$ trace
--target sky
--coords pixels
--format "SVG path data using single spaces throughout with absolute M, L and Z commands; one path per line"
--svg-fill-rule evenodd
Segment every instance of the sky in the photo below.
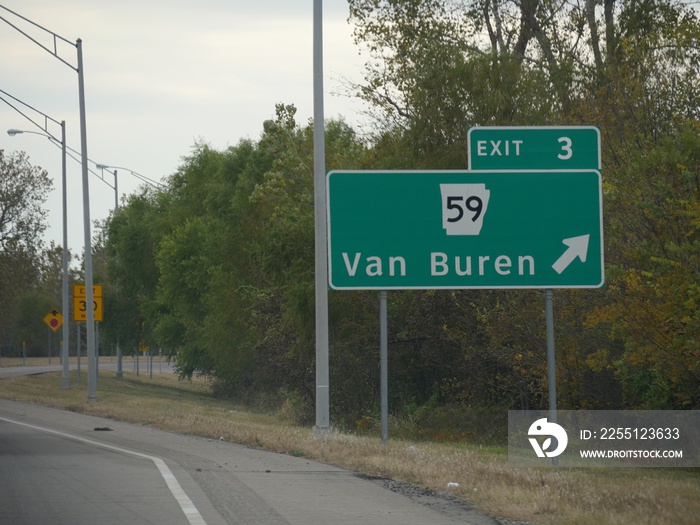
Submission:
M 88 158 L 96 163 L 119 167 L 117 173 L 119 198 L 137 191 L 142 182 L 131 171 L 157 181 L 172 174 L 199 141 L 221 151 L 243 139 L 259 140 L 264 120 L 275 118 L 275 103 L 295 104 L 297 122 L 303 125 L 313 116 L 313 0 L 46 0 L 0 0 L 1 5 L 71 42 L 57 41 L 57 54 L 68 66 L 4 21 L 0 19 L 0 90 L 58 121 L 66 120 L 67 146 L 80 151 L 78 82 L 75 41 L 82 40 L 84 68 Z M 345 93 L 347 81 L 360 82 L 364 60 L 353 41 L 346 0 L 323 0 L 324 108 L 325 119 L 341 117 L 355 127 L 362 121 L 362 103 Z M 55 184 L 46 204 L 49 211 L 45 241 L 62 245 L 61 152 L 45 138 L 27 133 L 10 137 L 6 131 L 11 128 L 42 132 L 31 122 L 0 99 L 0 148 L 8 155 L 16 151 L 27 152 L 31 164 L 46 169 Z M 82 176 L 79 162 L 68 158 L 68 245 L 73 255 L 83 251 Z M 94 173 L 89 175 L 91 221 L 106 219 L 115 206 L 114 175 L 89 164 Z M 53 37 L 0 7 L 0 16 L 45 46 L 54 49 Z M 1 96 L 42 126 L 43 117 L 0 92 Z M 46 130 L 60 139 L 60 127 L 50 122 Z

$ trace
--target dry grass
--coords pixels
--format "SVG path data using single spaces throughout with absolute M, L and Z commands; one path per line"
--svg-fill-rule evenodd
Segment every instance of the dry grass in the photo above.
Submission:
M 72 390 L 60 390 L 60 373 L 0 380 L 0 397 L 12 399 L 147 425 L 170 431 L 193 434 L 311 458 L 368 474 L 389 477 L 421 486 L 454 493 L 488 514 L 541 524 L 586 525 L 697 524 L 700 514 L 700 476 L 697 469 L 537 469 L 508 467 L 506 451 L 461 445 L 393 440 L 387 445 L 381 445 L 376 437 L 363 437 L 337 433 L 325 438 L 315 437 L 310 429 L 292 425 L 279 414 L 257 414 L 212 397 L 205 381 L 180 382 L 171 374 L 149 378 L 126 372 L 120 381 L 108 372 L 99 378 L 98 403 L 87 403 L 85 384 L 77 387 L 75 373 L 71 378 Z M 447 482 L 459 482 L 459 487 L 447 489 Z

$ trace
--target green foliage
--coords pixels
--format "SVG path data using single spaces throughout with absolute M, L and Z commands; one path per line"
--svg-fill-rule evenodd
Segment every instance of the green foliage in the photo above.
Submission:
M 626 342 L 624 358 L 616 362 L 615 368 L 631 403 L 643 407 L 663 408 L 671 405 L 685 407 L 697 406 L 700 401 L 700 373 L 697 341 L 700 335 L 697 303 L 700 274 L 700 248 L 698 222 L 700 195 L 700 141 L 698 137 L 698 123 L 681 125 L 679 132 L 666 135 L 654 146 L 637 155 L 631 155 L 627 169 L 617 171 L 620 175 L 615 186 L 610 187 L 608 194 L 610 228 L 618 242 L 612 261 L 615 265 L 607 304 L 596 309 L 591 316 L 591 323 L 610 323 L 614 334 Z
M 468 125 L 529 125 L 596 124 L 602 131 L 607 283 L 601 290 L 555 292 L 555 328 L 559 407 L 575 409 L 654 408 L 697 408 L 700 404 L 700 308 L 700 144 L 699 21 L 696 13 L 676 1 L 580 3 L 431 0 L 351 0 L 350 5 L 356 40 L 370 53 L 364 83 L 355 87 L 375 118 L 375 133 L 363 140 L 341 119 L 326 122 L 326 164 L 329 169 L 445 169 L 466 167 L 466 134 Z M 104 325 L 110 337 L 135 344 L 142 338 L 176 356 L 181 375 L 206 374 L 214 378 L 217 391 L 263 405 L 280 404 L 286 415 L 310 424 L 313 414 L 315 359 L 313 156 L 313 125 L 297 125 L 294 107 L 280 104 L 257 141 L 244 140 L 222 152 L 197 143 L 162 192 L 133 196 L 107 226 L 108 296 L 114 314 Z M 547 407 L 546 346 L 543 293 L 537 290 L 396 291 L 389 294 L 390 401 L 391 413 L 419 430 L 446 439 L 493 439 L 475 427 L 502 428 L 494 409 Z M 329 294 L 331 405 L 335 426 L 366 432 L 379 415 L 378 293 L 360 291 Z
M 42 320 L 49 310 L 61 305 L 61 249 L 54 246 L 45 249 L 41 236 L 46 228 L 46 211 L 43 206 L 52 185 L 46 171 L 31 165 L 26 154 L 16 153 L 8 156 L 0 149 L 0 344 L 4 355 L 20 355 L 22 342 L 26 342 L 28 353 L 41 351 L 46 356 L 46 326 Z
M 40 293 L 26 293 L 18 300 L 18 332 L 17 334 L 20 344 L 25 344 L 28 357 L 47 356 L 48 332 L 48 328 L 43 321 L 44 316 L 56 307 L 55 303 L 45 295 Z M 57 355 L 55 347 L 58 345 L 52 343 L 53 355 Z
M 307 386 L 313 372 L 314 309 L 313 304 L 313 126 L 300 127 L 294 122 L 294 107 L 278 105 L 276 120 L 264 122 L 264 131 L 259 142 L 244 141 L 222 153 L 200 143 L 171 178 L 167 192 L 133 198 L 109 224 L 110 276 L 121 294 L 134 306 L 128 322 L 145 324 L 145 337 L 175 353 L 182 376 L 203 373 L 216 377 L 221 390 L 247 397 L 249 392 L 273 392 L 287 388 L 298 392 L 307 403 L 313 394 Z M 330 162 L 351 168 L 366 152 L 352 130 L 341 121 L 330 121 L 327 126 L 327 156 Z
M 466 151 L 463 135 L 471 124 L 523 125 L 571 123 L 598 124 L 603 132 L 603 169 L 609 287 L 601 293 L 557 293 L 558 396 L 565 407 L 647 406 L 698 406 L 696 317 L 698 173 L 697 164 L 700 23 L 695 11 L 675 1 L 606 2 L 602 9 L 593 2 L 563 5 L 544 1 L 514 3 L 485 1 L 466 4 L 452 1 L 416 2 L 354 0 L 350 2 L 356 38 L 370 53 L 365 84 L 357 87 L 360 95 L 385 113 L 374 150 L 378 165 L 405 168 L 463 167 L 467 161 L 457 153 Z M 476 380 L 457 362 L 448 359 L 455 378 L 441 376 L 450 391 L 473 401 L 492 403 L 494 399 L 508 399 L 522 406 L 543 405 L 546 390 L 541 298 L 535 293 L 480 293 L 481 298 L 467 303 L 478 310 L 476 323 L 450 322 L 446 306 L 438 306 L 451 342 L 461 348 Z M 478 344 L 468 340 L 470 334 L 483 334 Z M 446 350 L 438 333 L 431 342 Z M 415 322 L 423 333 L 431 333 L 422 323 Z M 643 396 L 634 394 L 653 384 Z M 660 362 L 672 365 L 654 368 Z
M 111 312 L 107 321 L 102 324 L 100 333 L 104 346 L 113 348 L 118 345 L 126 355 L 136 351 L 140 341 L 149 342 L 144 329 L 151 330 L 151 325 L 146 320 L 152 310 L 158 276 L 154 258 L 155 232 L 158 217 L 156 203 L 156 196 L 145 191 L 139 194 L 131 195 L 117 213 L 110 218 L 104 228 L 105 240 L 97 245 L 94 250 L 100 257 L 92 256 L 95 262 L 96 281 L 103 281 L 103 303 L 105 311 Z M 100 269 L 103 274 L 99 277 Z
M 47 227 L 45 220 L 47 213 L 42 207 L 52 186 L 52 182 L 49 178 L 47 172 L 30 164 L 27 155 L 22 152 L 8 156 L 0 149 L 0 250 L 5 250 L 13 246 L 21 246 L 30 252 L 42 246 L 40 237 Z

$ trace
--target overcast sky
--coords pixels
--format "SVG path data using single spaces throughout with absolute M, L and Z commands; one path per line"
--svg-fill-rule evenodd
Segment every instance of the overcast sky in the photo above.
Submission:
M 125 167 L 156 181 L 172 173 L 198 140 L 220 150 L 237 143 L 244 138 L 259 139 L 263 121 L 274 117 L 275 103 L 293 104 L 298 108 L 297 122 L 303 124 L 313 115 L 313 0 L 0 0 L 0 4 L 74 43 L 78 38 L 82 39 L 86 95 L 88 157 L 97 163 Z M 0 89 L 59 121 L 66 120 L 68 145 L 79 151 L 78 74 L 0 19 Z M 326 119 L 341 116 L 353 125 L 361 121 L 362 105 L 354 99 L 334 94 L 343 91 L 343 79 L 359 81 L 364 60 L 353 43 L 346 0 L 324 0 L 324 74 Z M 28 153 L 31 163 L 47 170 L 55 183 L 48 202 L 50 230 L 45 238 L 62 244 L 61 213 L 60 150 L 38 135 L 7 136 L 7 128 L 41 131 L 0 100 L 0 148 L 8 154 L 19 149 Z M 74 253 L 83 250 L 82 186 L 79 164 L 68 158 L 69 249 Z M 114 189 L 90 174 L 91 219 L 104 219 L 114 207 Z M 1 16 L 52 49 L 52 38 L 1 8 Z M 141 182 L 124 170 L 118 170 L 118 188 L 120 196 L 134 192 Z M 63 43 L 57 53 L 72 65 L 76 65 L 76 46 Z M 52 134 L 61 136 L 59 127 L 48 127 Z M 106 180 L 113 185 L 113 176 L 105 174 Z

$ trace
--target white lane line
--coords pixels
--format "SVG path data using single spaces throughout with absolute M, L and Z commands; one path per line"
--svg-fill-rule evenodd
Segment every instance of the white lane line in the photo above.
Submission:
M 128 455 L 149 460 L 153 462 L 163 478 L 171 493 L 178 503 L 186 517 L 191 525 L 207 525 L 205 521 L 194 504 L 182 488 L 173 473 L 161 458 L 134 451 L 70 434 L 9 419 L 0 416 L 0 420 L 10 423 L 84 443 Z

